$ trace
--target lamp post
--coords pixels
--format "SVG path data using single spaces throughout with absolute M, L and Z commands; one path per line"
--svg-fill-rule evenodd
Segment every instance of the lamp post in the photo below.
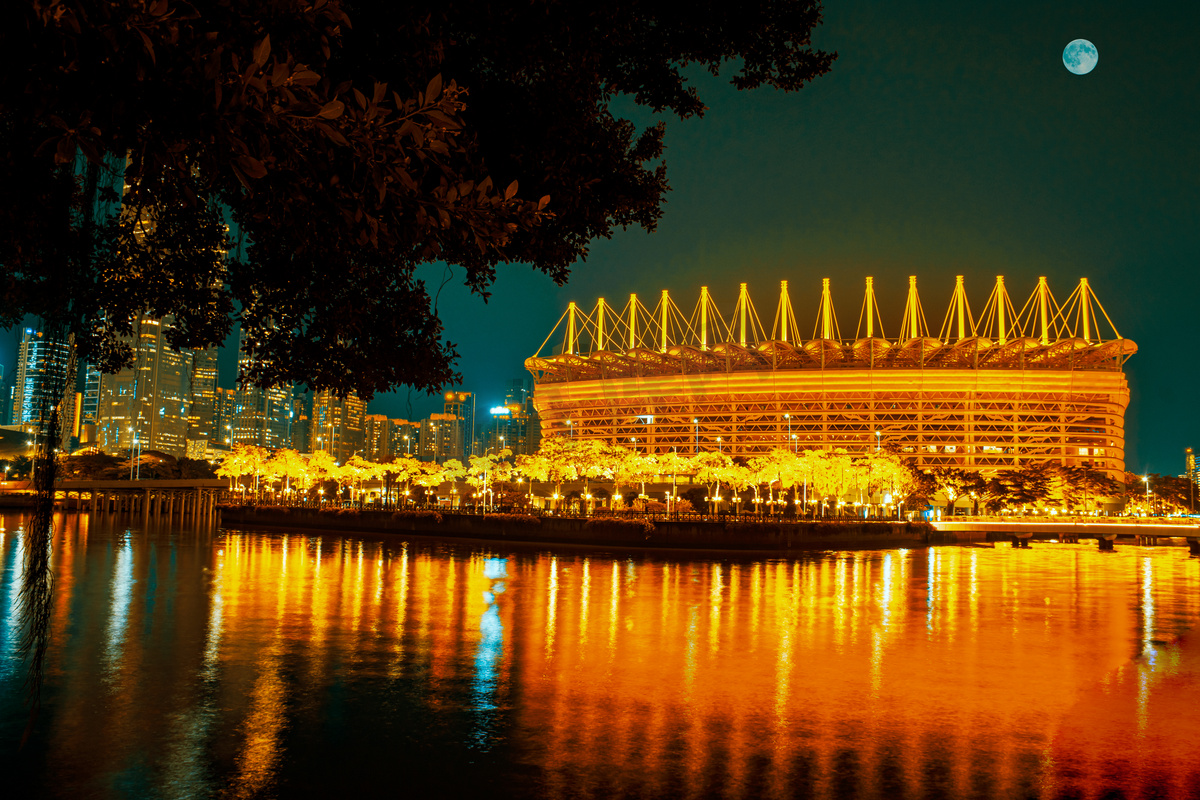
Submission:
M 1150 498 L 1149 485 L 1149 479 L 1147 474 L 1143 478 L 1145 485 L 1145 492 L 1147 511 L 1147 516 L 1151 516 Z
M 698 455 L 698 418 L 693 418 L 692 422 L 693 426 L 694 442 L 693 455 Z
M 718 444 L 718 449 L 719 453 L 722 453 L 723 451 L 722 441 L 722 437 L 718 436 L 716 440 Z
M 570 437 L 573 438 L 573 425 L 572 420 L 568 419 L 567 418 L 566 423 L 568 427 Z
M 877 429 L 874 433 L 877 440 L 877 444 L 876 451 L 878 453 L 881 447 L 881 440 L 880 442 L 881 432 Z
M 787 421 L 788 431 L 788 442 L 790 443 L 792 439 L 791 430 L 790 417 L 790 413 L 785 413 L 785 420 Z
M 411 456 L 411 447 L 410 438 L 408 435 L 404 435 L 404 439 L 406 443 L 406 453 Z

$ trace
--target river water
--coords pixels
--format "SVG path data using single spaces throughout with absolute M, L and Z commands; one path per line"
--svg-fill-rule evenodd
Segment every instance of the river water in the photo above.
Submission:
M 1027 550 L 981 547 L 815 553 L 768 558 L 444 542 L 281 531 L 209 530 L 71 515 L 59 520 L 54 551 L 56 587 L 45 701 L 28 745 L 17 748 L 27 718 L 17 646 L 22 519 L 0 517 L 0 759 L 8 797 L 185 798 L 222 797 L 819 797 L 1199 797 L 1200 777 L 1200 561 L 1184 548 L 1038 544 Z

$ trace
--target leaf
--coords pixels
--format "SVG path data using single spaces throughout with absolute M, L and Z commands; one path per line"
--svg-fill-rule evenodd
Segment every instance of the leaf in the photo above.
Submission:
M 431 79 L 424 94 L 425 102 L 432 103 L 440 95 L 442 86 L 442 77 L 440 73 Z
M 156 57 L 153 45 L 146 33 L 139 29 L 138 32 L 142 40 L 146 50 L 151 59 L 152 63 L 156 64 Z
M 259 160 L 247 155 L 239 155 L 236 161 L 239 168 L 248 176 L 252 178 L 263 178 L 267 173 L 265 166 Z
M 314 126 L 321 131 L 332 141 L 343 146 L 349 146 L 348 140 L 339 132 L 327 124 L 322 122 L 315 122 Z
M 538 205 L 538 209 L 540 210 L 546 207 L 549 203 L 551 199 L 548 194 L 539 199 Z
M 353 91 L 354 96 L 360 107 L 365 110 L 367 106 L 367 100 L 364 94 L 359 90 L 356 87 Z
M 440 123 L 445 127 L 456 129 L 460 126 L 455 120 L 437 109 L 432 109 L 425 113 L 431 119 Z
M 314 85 L 320 81 L 320 75 L 310 70 L 304 69 L 292 75 L 291 82 L 301 86 L 310 86 Z
M 506 189 L 504 194 L 505 200 L 509 200 L 513 198 L 516 194 L 518 190 L 518 181 L 514 180 Z
M 318 116 L 325 119 L 335 119 L 341 116 L 344 110 L 344 106 L 342 102 L 335 99 L 324 105 L 318 113 Z
M 373 98 L 372 102 L 376 104 L 380 103 L 386 95 L 387 89 L 387 84 L 385 83 L 376 82 L 374 86 Z
M 253 62 L 255 66 L 261 68 L 266 62 L 271 50 L 270 38 L 269 34 L 264 37 L 254 49 L 253 58 Z

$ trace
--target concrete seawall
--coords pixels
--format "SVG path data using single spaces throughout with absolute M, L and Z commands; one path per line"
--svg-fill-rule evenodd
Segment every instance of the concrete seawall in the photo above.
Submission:
M 286 527 L 349 532 L 393 533 L 476 540 L 660 548 L 772 551 L 824 549 L 870 549 L 892 547 L 918 547 L 933 543 L 957 541 L 955 536 L 941 535 L 926 523 L 859 521 L 748 522 L 740 520 L 648 520 L 606 517 L 582 518 L 539 517 L 511 514 L 470 515 L 424 511 L 369 511 L 275 507 L 229 506 L 221 508 L 221 522 L 225 527 L 250 526 Z

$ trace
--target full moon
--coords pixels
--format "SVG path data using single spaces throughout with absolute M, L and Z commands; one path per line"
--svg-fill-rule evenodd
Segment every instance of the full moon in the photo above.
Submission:
M 1064 49 L 1062 57 L 1064 65 L 1072 74 L 1081 75 L 1086 74 L 1092 71 L 1098 62 L 1098 52 L 1096 47 L 1089 41 L 1085 39 L 1077 39 L 1070 42 Z

